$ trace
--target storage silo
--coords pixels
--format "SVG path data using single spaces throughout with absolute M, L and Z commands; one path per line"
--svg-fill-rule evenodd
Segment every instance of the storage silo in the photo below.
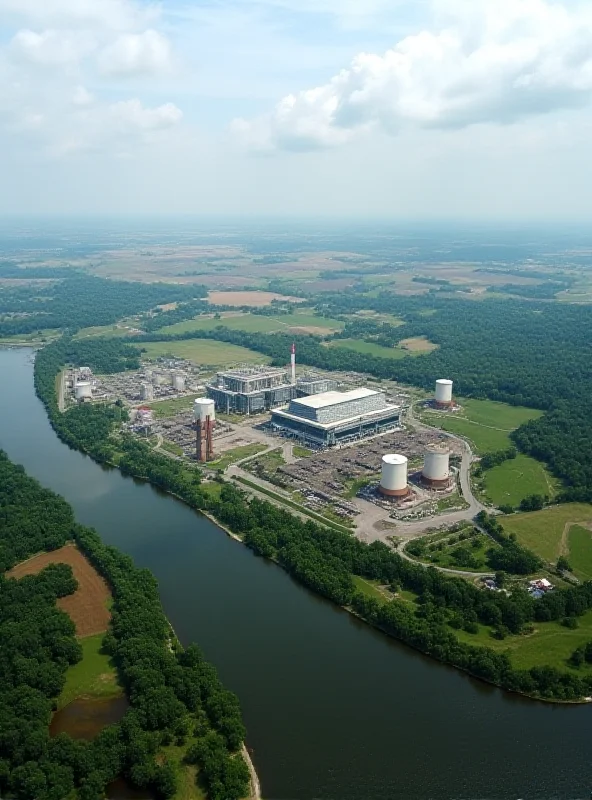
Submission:
M 424 483 L 428 486 L 434 488 L 444 488 L 448 486 L 450 481 L 450 472 L 449 467 L 450 451 L 446 446 L 440 445 L 431 445 L 426 448 L 424 458 L 424 466 L 422 472 L 422 478 Z
M 76 383 L 75 388 L 75 394 L 76 400 L 82 401 L 86 399 L 92 399 L 92 383 L 88 381 L 84 381 Z
M 440 379 L 436 381 L 435 398 L 435 405 L 439 408 L 449 408 L 452 404 L 452 399 L 453 381 L 446 379 Z
M 145 383 L 141 385 L 141 400 L 152 400 L 154 397 L 154 392 L 152 384 Z
M 169 382 L 169 379 L 167 375 L 160 372 L 154 372 L 152 380 L 153 380 L 153 385 L 158 386 L 162 386 Z
M 409 491 L 408 486 L 408 460 L 405 456 L 397 454 L 387 454 L 382 459 L 382 474 L 379 489 L 380 494 L 390 497 L 403 497 L 407 495 Z
M 213 400 L 208 398 L 197 398 L 194 402 L 194 415 L 195 419 L 203 423 L 209 418 L 213 422 L 215 419 L 215 404 Z
M 181 374 L 173 374 L 172 378 L 172 382 L 173 388 L 177 391 L 185 391 L 185 376 Z

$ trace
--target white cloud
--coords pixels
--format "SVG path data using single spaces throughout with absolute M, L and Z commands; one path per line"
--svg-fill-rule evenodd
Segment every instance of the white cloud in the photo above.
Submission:
M 83 86 L 78 86 L 74 91 L 72 98 L 72 105 L 79 107 L 83 107 L 91 105 L 94 101 L 93 95 Z
M 104 28 L 117 31 L 144 28 L 160 16 L 157 4 L 144 4 L 130 0 L 0 0 L 0 16 L 5 22 L 12 17 L 19 19 L 25 19 L 37 26 L 63 27 Z
M 138 99 L 133 99 L 116 103 L 109 108 L 110 115 L 115 124 L 122 130 L 130 130 L 149 131 L 160 130 L 172 127 L 181 122 L 183 115 L 182 111 L 172 103 L 168 103 L 155 108 L 145 108 Z
M 439 4 L 447 24 L 435 33 L 427 30 L 404 39 L 383 55 L 362 53 L 345 69 L 321 86 L 284 97 L 271 113 L 251 121 L 235 120 L 233 129 L 248 145 L 261 150 L 302 150 L 341 145 L 370 128 L 381 128 L 392 135 L 409 126 L 428 128 L 460 128 L 479 123 L 509 123 L 530 116 L 587 104 L 592 93 L 592 12 L 575 2 L 567 6 L 545 0 L 458 0 Z
M 75 31 L 49 29 L 39 33 L 24 28 L 15 35 L 10 44 L 10 50 L 13 56 L 40 66 L 56 66 L 61 67 L 77 63 L 95 50 L 96 44 L 91 35 Z
M 140 34 L 128 34 L 122 35 L 102 51 L 99 57 L 99 68 L 104 75 L 110 75 L 118 77 L 126 77 L 154 73 L 160 73 L 168 71 L 171 66 L 171 47 L 167 38 L 154 30 L 147 30 Z

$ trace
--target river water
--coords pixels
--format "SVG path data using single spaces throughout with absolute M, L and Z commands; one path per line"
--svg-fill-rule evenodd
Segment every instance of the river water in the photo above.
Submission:
M 174 499 L 96 463 L 59 442 L 49 424 L 43 407 L 34 394 L 31 350 L 0 350 L 0 447 L 44 485 L 66 497 L 80 522 L 96 528 L 106 542 L 116 545 L 158 577 L 164 608 L 183 644 L 195 640 L 218 669 L 224 683 L 240 696 L 253 757 L 266 800 L 396 800 L 467 798 L 588 798 L 592 787 L 590 760 L 592 708 L 551 706 L 504 694 L 431 660 L 386 637 L 297 585 L 279 568 L 257 558 L 207 520 Z

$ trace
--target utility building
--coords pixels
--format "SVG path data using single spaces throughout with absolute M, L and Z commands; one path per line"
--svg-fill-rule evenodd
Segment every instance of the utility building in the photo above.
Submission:
M 338 386 L 338 382 L 334 380 L 317 375 L 312 374 L 308 374 L 297 380 L 297 394 L 299 397 L 319 394 L 337 390 Z
M 400 424 L 401 407 L 387 404 L 384 393 L 364 388 L 360 388 L 345 392 L 332 391 L 291 400 L 289 407 L 272 411 L 271 429 L 298 440 L 308 445 L 325 448 L 345 443 L 397 428 Z
M 245 367 L 218 373 L 214 382 L 206 387 L 208 398 L 214 400 L 216 410 L 225 413 L 253 414 L 262 412 L 287 403 L 296 395 L 296 387 L 291 381 L 287 369 L 267 367 Z

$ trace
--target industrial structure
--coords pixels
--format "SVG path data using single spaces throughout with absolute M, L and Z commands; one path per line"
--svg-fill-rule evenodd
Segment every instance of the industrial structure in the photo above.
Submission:
M 207 397 L 214 401 L 217 410 L 225 413 L 254 414 L 263 412 L 287 403 L 296 395 L 295 383 L 291 381 L 286 368 L 261 367 L 244 367 L 218 373 L 214 382 L 206 387 Z
M 382 457 L 382 468 L 381 481 L 379 487 L 379 493 L 387 497 L 398 498 L 406 497 L 409 493 L 408 480 L 408 459 L 404 455 L 396 454 L 388 454 Z
M 92 398 L 92 383 L 89 381 L 79 381 L 75 383 L 75 397 L 77 401 L 85 402 L 84 401 Z
M 296 393 L 298 397 L 309 396 L 324 393 L 331 391 L 336 391 L 338 387 L 338 381 L 315 374 L 308 373 L 300 378 L 297 382 L 296 387 L 297 391 Z
M 146 383 L 141 384 L 140 394 L 141 400 L 145 401 L 154 400 L 154 390 L 152 384 Z
M 198 461 L 203 463 L 211 460 L 214 454 L 213 439 L 213 433 L 215 422 L 215 405 L 213 400 L 208 398 L 199 398 L 194 401 L 194 414 L 196 429 L 196 457 Z
M 401 408 L 387 403 L 383 392 L 362 388 L 345 392 L 331 391 L 306 397 L 292 399 L 288 407 L 272 411 L 272 416 L 270 426 L 273 431 L 289 436 L 311 446 L 325 448 L 352 441 L 397 428 L 400 424 Z
M 175 390 L 181 392 L 185 391 L 186 379 L 184 375 L 180 373 L 172 373 L 172 385 Z
M 450 452 L 447 446 L 443 445 L 431 445 L 426 448 L 424 456 L 424 466 L 422 472 L 422 482 L 427 486 L 431 488 L 448 488 L 450 481 Z
M 444 409 L 450 408 L 453 404 L 453 398 L 452 394 L 453 388 L 453 381 L 446 379 L 440 379 L 436 381 L 434 404 L 437 408 Z

